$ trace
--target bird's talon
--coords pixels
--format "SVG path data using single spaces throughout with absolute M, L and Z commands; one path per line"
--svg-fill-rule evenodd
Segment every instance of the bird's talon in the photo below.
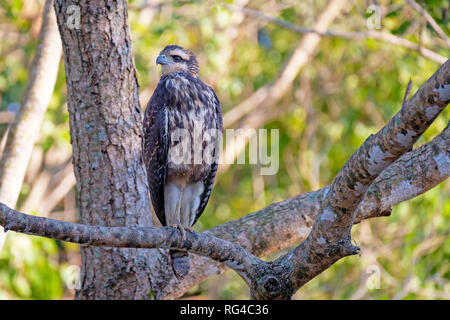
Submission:
M 194 229 L 191 227 L 184 227 L 184 229 L 192 233 L 194 232 Z
M 173 224 L 175 225 L 171 225 L 171 227 L 175 227 L 176 228 L 180 231 L 181 237 L 180 247 L 183 244 L 186 239 L 186 235 L 185 228 L 188 228 L 186 227 L 185 227 L 180 224 Z

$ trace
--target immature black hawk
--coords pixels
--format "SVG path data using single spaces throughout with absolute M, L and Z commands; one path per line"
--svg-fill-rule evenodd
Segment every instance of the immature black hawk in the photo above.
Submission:
M 146 108 L 143 125 L 143 156 L 147 172 L 150 194 L 153 210 L 163 226 L 170 225 L 177 226 L 185 238 L 184 228 L 191 228 L 203 212 L 210 196 L 218 166 L 219 148 L 222 131 L 222 116 L 220 103 L 213 89 L 201 81 L 197 59 L 192 52 L 175 45 L 169 45 L 161 51 L 155 63 L 162 65 L 162 76 Z M 189 272 L 189 252 L 170 249 L 173 271 L 179 279 Z

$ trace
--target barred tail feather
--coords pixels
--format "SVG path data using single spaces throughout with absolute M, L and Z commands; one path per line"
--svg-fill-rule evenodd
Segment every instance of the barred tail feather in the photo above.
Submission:
M 175 250 L 170 249 L 169 252 L 172 261 L 171 262 L 174 273 L 178 279 L 180 279 L 187 275 L 189 271 L 190 263 L 189 255 L 187 251 Z

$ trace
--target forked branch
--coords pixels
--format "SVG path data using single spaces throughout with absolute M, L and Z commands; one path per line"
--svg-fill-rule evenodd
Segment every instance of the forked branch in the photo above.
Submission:
M 329 267 L 340 258 L 357 253 L 359 249 L 352 245 L 350 235 L 351 228 L 364 201 L 368 188 L 381 173 L 401 156 L 410 150 L 418 139 L 450 101 L 450 60 L 446 61 L 441 67 L 416 93 L 409 101 L 404 102 L 401 109 L 382 130 L 368 138 L 343 167 L 325 194 L 325 198 L 320 203 L 319 214 L 307 239 L 290 252 L 274 261 L 264 262 L 239 245 L 213 236 L 211 232 L 187 232 L 185 241 L 181 241 L 181 234 L 173 228 L 167 227 L 155 228 L 90 226 L 31 216 L 14 211 L 4 204 L 0 204 L 0 225 L 14 231 L 93 246 L 148 248 L 183 248 L 223 263 L 240 274 L 249 286 L 253 298 L 262 299 L 289 299 L 297 289 Z M 448 143 L 448 127 L 439 137 Z M 449 161 L 444 162 L 442 171 L 448 173 Z

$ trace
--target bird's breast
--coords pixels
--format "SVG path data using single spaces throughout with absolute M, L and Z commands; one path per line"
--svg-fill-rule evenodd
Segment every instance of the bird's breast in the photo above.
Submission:
M 210 110 L 200 99 L 189 99 L 187 98 L 176 105 L 169 108 L 168 117 L 169 148 L 168 163 L 168 171 L 167 182 L 176 182 L 180 185 L 184 185 L 197 182 L 204 179 L 211 169 L 211 165 L 214 160 L 214 155 L 218 153 L 214 144 L 217 138 L 215 114 L 214 110 Z

